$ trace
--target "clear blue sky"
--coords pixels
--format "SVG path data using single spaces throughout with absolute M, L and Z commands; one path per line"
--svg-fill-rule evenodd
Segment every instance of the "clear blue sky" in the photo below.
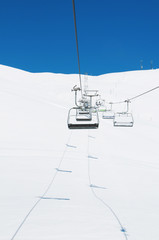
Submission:
M 159 68 L 159 0 L 144 1 L 140 0 L 108 0 L 75 0 L 79 47 L 81 67 L 81 73 L 87 72 L 92 75 L 98 75 L 110 72 L 116 72 L 140 69 L 140 60 L 143 60 L 144 69 L 149 69 L 151 59 L 153 63 L 154 68 Z M 7 0 L 1 0 L 0 5 L 0 64 L 11 66 L 32 72 L 78 73 L 73 16 L 72 0 Z

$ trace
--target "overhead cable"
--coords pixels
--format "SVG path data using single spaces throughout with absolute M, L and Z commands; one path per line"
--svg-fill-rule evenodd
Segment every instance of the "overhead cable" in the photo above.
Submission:
M 77 54 L 78 62 L 79 76 L 80 86 L 81 92 L 82 94 L 82 85 L 81 76 L 80 65 L 79 50 L 78 43 L 77 28 L 76 19 L 75 4 L 74 0 L 72 0 L 73 10 L 74 18 L 74 22 L 75 32 L 76 42 Z
M 150 92 L 155 90 L 159 88 L 159 86 L 156 87 L 147 91 L 136 96 L 129 99 L 130 101 L 135 99 Z
M 155 90 L 159 88 L 159 86 L 153 88 L 149 90 L 147 90 L 147 91 L 135 96 L 131 98 L 129 98 L 125 100 L 117 102 L 105 102 L 108 104 L 121 104 L 127 102 L 129 102 L 144 95 Z

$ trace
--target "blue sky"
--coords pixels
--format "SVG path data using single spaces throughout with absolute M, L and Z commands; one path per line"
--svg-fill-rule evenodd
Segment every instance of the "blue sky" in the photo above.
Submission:
M 159 16 L 158 12 L 159 6 L 158 0 L 144 1 L 116 0 L 112 1 L 102 0 L 75 0 L 77 23 L 81 71 L 93 75 L 98 75 L 111 72 L 119 72 L 140 69 L 140 60 L 143 60 L 143 65 L 144 69 L 150 69 L 150 61 L 153 60 L 153 68 L 159 68 L 159 30 L 158 32 Z M 76 73 L 78 73 L 73 16 L 72 0 L 13 0 L 1 0 L 0 15 L 0 64 L 11 66 L 32 72 Z

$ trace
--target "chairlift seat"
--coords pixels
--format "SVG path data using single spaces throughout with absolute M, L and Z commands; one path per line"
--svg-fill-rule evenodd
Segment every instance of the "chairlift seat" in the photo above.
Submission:
M 71 129 L 97 129 L 99 125 L 99 121 L 98 114 L 97 112 L 93 113 L 93 111 L 90 115 L 91 117 L 88 121 L 88 117 L 87 119 L 84 119 L 85 115 L 81 114 L 82 116 L 81 120 L 79 117 L 81 115 L 78 115 L 77 117 L 76 112 L 78 110 L 73 108 L 69 110 L 68 119 L 68 128 Z
M 119 113 L 116 113 L 114 117 L 114 121 L 113 123 L 115 127 L 133 127 L 133 123 L 134 123 L 133 117 L 131 113 L 123 112 Z
M 114 119 L 114 112 L 111 110 L 105 110 L 107 111 L 103 112 L 102 118 L 105 119 Z

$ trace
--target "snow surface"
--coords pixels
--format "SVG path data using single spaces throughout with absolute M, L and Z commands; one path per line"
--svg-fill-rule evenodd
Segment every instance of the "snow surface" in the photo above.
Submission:
M 10 240 L 30 210 L 40 198 L 41 199 L 24 223 L 14 239 L 19 240 L 106 240 L 124 240 L 125 236 L 121 230 L 119 223 L 110 210 L 103 202 L 111 207 L 126 230 L 126 238 L 132 240 L 159 240 L 159 234 L 159 134 L 159 113 L 158 109 L 159 95 L 159 89 L 132 101 L 131 108 L 135 122 L 133 128 L 114 128 L 112 120 L 105 120 L 100 117 L 100 127 L 96 130 L 67 130 L 67 118 L 68 110 L 74 105 L 74 95 L 71 91 L 72 87 L 78 83 L 78 75 L 70 74 L 70 75 L 46 73 L 31 73 L 1 65 L 0 66 L 0 180 L 0 240 Z M 154 70 L 127 72 L 88 77 L 89 88 L 98 89 L 105 101 L 120 101 L 130 98 L 159 85 L 159 69 Z M 53 179 L 53 183 L 44 197 L 43 195 Z M 120 110 L 122 106 L 118 104 L 116 111 Z M 97 195 L 103 201 L 98 200 L 93 193 Z

